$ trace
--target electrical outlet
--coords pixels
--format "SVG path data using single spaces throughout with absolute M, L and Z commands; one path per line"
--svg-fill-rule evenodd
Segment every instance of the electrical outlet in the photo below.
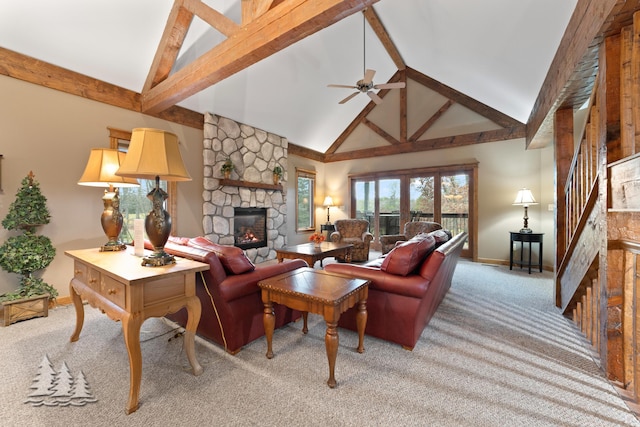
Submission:
M 555 205 L 553 204 L 548 204 L 548 211 L 549 211 L 553 212 L 555 208 Z

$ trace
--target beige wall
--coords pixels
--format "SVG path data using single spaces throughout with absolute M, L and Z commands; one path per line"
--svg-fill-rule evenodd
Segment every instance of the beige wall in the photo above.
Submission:
M 100 216 L 103 209 L 101 198 L 102 189 L 77 185 L 89 155 L 90 147 L 109 147 L 108 127 L 130 130 L 136 127 L 152 127 L 166 130 L 177 134 L 181 143 L 181 152 L 193 181 L 178 184 L 178 213 L 177 224 L 179 234 L 192 236 L 202 234 L 202 147 L 203 135 L 202 130 L 181 126 L 137 113 L 88 100 L 0 75 L 0 128 L 2 132 L 0 139 L 0 154 L 4 155 L 2 167 L 2 187 L 4 191 L 0 194 L 0 219 L 5 217 L 23 178 L 33 170 L 51 213 L 51 223 L 40 228 L 39 233 L 48 236 L 57 250 L 56 258 L 43 274 L 44 280 L 57 288 L 61 296 L 68 295 L 68 284 L 73 272 L 72 261 L 64 255 L 64 250 L 97 247 L 107 241 L 100 224 Z M 17 288 L 18 276 L 0 270 L 0 294 Z M 0 226 L 0 243 L 13 234 Z
M 479 161 L 478 209 L 479 215 L 478 256 L 480 261 L 503 262 L 509 259 L 509 231 L 518 231 L 523 225 L 523 207 L 511 205 L 520 187 L 529 187 L 540 204 L 529 208 L 529 226 L 536 232 L 544 232 L 543 265 L 551 267 L 554 263 L 554 221 L 553 212 L 548 211 L 548 204 L 554 204 L 554 180 L 553 151 L 551 147 L 537 150 L 525 150 L 524 140 L 518 139 L 442 150 L 332 163 L 324 165 L 294 156 L 289 159 L 289 191 L 291 195 L 290 216 L 295 219 L 292 203 L 295 196 L 295 167 L 315 167 L 319 172 L 320 189 L 317 200 L 320 204 L 326 194 L 331 195 L 336 203 L 343 206 L 342 211 L 332 207 L 331 219 L 347 218 L 350 211 L 349 202 L 348 175 L 369 172 L 446 165 Z M 303 243 L 309 235 L 296 235 L 293 220 L 289 224 L 289 243 Z M 319 224 L 326 220 L 326 210 L 320 208 L 315 212 L 319 212 Z

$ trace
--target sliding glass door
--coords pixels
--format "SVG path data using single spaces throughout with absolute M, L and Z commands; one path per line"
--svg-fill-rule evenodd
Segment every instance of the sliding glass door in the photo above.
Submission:
M 463 256 L 473 258 L 475 205 L 475 183 L 477 172 L 477 164 L 405 171 L 392 171 L 382 172 L 371 175 L 351 177 L 351 216 L 368 220 L 370 225 L 370 232 L 374 235 L 373 248 L 379 249 L 379 236 L 402 233 L 406 222 L 413 221 L 431 221 L 440 223 L 444 228 L 450 230 L 454 235 L 464 231 L 470 235 L 463 249 Z
M 434 221 L 434 215 L 435 211 L 434 207 L 435 189 L 434 187 L 435 179 L 434 175 L 430 176 L 412 177 L 409 181 L 410 205 L 410 213 L 411 221 L 417 221 L 421 220 L 428 221 Z
M 446 229 L 450 230 L 453 235 L 463 232 L 469 232 L 469 208 L 470 204 L 469 183 L 469 175 L 465 173 L 460 173 L 453 175 L 443 175 L 441 178 L 441 203 L 440 224 Z M 463 249 L 468 249 L 468 240 Z
M 364 180 L 355 182 L 354 186 L 355 212 L 355 217 L 369 221 L 369 231 L 375 236 L 393 234 L 398 234 L 400 231 L 400 192 L 401 184 L 399 179 L 381 179 L 372 181 Z

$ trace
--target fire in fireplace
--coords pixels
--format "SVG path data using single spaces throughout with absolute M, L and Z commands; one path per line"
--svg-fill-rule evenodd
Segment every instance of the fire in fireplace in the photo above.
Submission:
M 267 246 L 267 233 L 266 226 L 267 208 L 234 208 L 234 245 L 242 249 L 257 248 Z

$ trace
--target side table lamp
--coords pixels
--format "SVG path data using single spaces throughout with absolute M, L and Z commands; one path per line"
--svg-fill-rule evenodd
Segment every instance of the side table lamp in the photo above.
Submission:
M 532 230 L 528 226 L 528 206 L 538 204 L 535 200 L 530 190 L 526 188 L 521 188 L 523 189 L 519 190 L 515 200 L 514 199 L 513 205 L 520 206 L 524 206 L 524 228 L 520 229 L 520 233 L 532 233 Z
M 323 206 L 327 208 L 327 225 L 331 224 L 330 219 L 330 207 L 334 206 L 333 202 L 332 197 L 328 196 L 326 196 L 323 203 Z
M 152 203 L 153 207 L 145 219 L 145 230 L 153 248 L 153 252 L 150 256 L 143 258 L 142 265 L 152 267 L 168 265 L 175 263 L 175 258 L 164 251 L 164 247 L 170 235 L 172 223 L 170 215 L 164 208 L 164 204 L 169 195 L 160 187 L 160 179 L 168 181 L 188 181 L 192 180 L 184 165 L 179 148 L 178 138 L 175 134 L 162 130 L 147 128 L 134 128 L 132 132 L 129 148 L 124 162 L 115 174 L 119 176 L 155 180 L 155 188 L 148 193 L 147 197 Z
M 104 210 L 101 216 L 101 225 L 109 241 L 100 248 L 101 251 L 118 251 L 123 250 L 127 247 L 118 239 L 123 225 L 123 218 L 119 208 L 119 202 L 118 187 L 137 187 L 140 183 L 135 179 L 116 176 L 116 172 L 125 158 L 126 154 L 115 149 L 95 148 L 91 150 L 88 162 L 78 184 L 83 186 L 106 187 L 103 197 Z

